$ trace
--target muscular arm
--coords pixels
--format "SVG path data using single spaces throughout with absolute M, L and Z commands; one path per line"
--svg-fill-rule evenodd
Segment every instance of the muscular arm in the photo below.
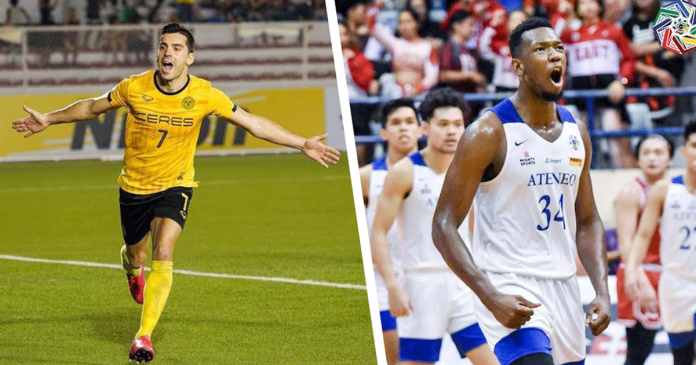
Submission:
M 579 257 L 588 275 L 596 293 L 596 297 L 590 304 L 586 319 L 586 323 L 590 325 L 594 335 L 598 335 L 605 330 L 610 321 L 609 312 L 609 297 L 607 279 L 608 264 L 607 264 L 604 228 L 596 208 L 589 171 L 592 152 L 590 136 L 584 124 L 578 123 L 586 151 L 585 162 L 579 181 L 578 193 L 575 206 L 577 221 L 576 244 Z M 592 314 L 597 314 L 597 318 L 593 319 Z
M 498 153 L 498 147 L 505 138 L 501 123 L 494 114 L 489 112 L 466 129 L 461 139 L 453 160 L 448 170 L 434 216 L 432 234 L 435 245 L 453 272 L 482 300 L 483 304 L 489 307 L 489 299 L 498 292 L 482 272 L 477 268 L 471 255 L 458 232 L 459 228 L 471 207 L 473 199 L 486 170 L 494 161 Z
M 97 98 L 85 99 L 76 102 L 62 109 L 52 112 L 46 114 L 42 114 L 24 105 L 24 109 L 30 116 L 16 120 L 12 122 L 12 128 L 19 132 L 26 132 L 25 138 L 42 131 L 51 125 L 55 124 L 68 123 L 79 121 L 92 119 L 105 112 L 112 109 L 118 108 L 111 105 L 106 95 Z
M 260 116 L 249 113 L 240 108 L 238 108 L 228 121 L 238 126 L 243 128 L 255 137 L 280 145 L 298 149 L 302 149 L 307 139 L 294 134 L 288 131 L 279 125 L 268 119 Z
M 640 198 L 641 191 L 634 182 L 623 187 L 618 196 L 615 203 L 615 215 L 618 239 L 620 255 L 622 262 L 627 262 L 628 256 L 633 238 L 636 232 L 638 217 L 640 210 Z

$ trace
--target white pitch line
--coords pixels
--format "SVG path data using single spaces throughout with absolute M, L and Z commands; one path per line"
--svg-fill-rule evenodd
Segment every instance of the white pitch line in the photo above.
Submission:
M 328 287 L 346 289 L 366 290 L 366 286 L 356 284 L 338 283 L 310 280 L 302 280 L 290 278 L 254 276 L 199 272 L 186 270 L 180 270 L 174 269 L 173 273 L 192 276 L 220 278 L 249 280 L 286 283 L 291 284 L 295 284 Z M 98 267 L 116 269 L 123 269 L 121 265 L 91 262 L 62 260 L 54 260 L 35 258 L 7 255 L 0 255 L 0 259 L 28 262 L 32 262 L 80 266 L 93 267 Z M 145 269 L 149 272 L 149 267 Z

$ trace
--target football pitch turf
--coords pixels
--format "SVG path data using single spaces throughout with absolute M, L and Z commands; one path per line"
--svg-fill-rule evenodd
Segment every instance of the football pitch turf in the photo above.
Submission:
M 209 273 L 298 279 L 363 286 L 365 282 L 346 154 L 338 165 L 325 169 L 302 155 L 196 157 L 196 179 L 201 184 L 194 191 L 186 227 L 174 250 L 174 269 Z M 376 362 L 366 290 L 360 289 L 220 277 L 202 277 L 175 273 L 171 294 L 152 338 L 156 356 L 152 364 L 372 364 Z M 139 325 L 141 307 L 130 297 L 123 269 L 8 260 L 0 258 L 0 364 L 128 364 L 128 350 Z M 118 265 L 122 243 L 116 179 L 123 163 L 94 161 L 0 163 L 0 254 L 52 260 L 67 260 Z

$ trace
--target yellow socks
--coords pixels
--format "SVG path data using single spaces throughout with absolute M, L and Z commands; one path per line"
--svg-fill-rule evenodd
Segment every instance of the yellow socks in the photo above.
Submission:
M 147 278 L 147 282 L 144 291 L 144 300 L 140 328 L 136 336 L 136 338 L 146 335 L 150 336 L 162 312 L 167 300 L 172 284 L 172 269 L 173 265 L 171 261 L 152 261 L 152 270 Z
M 121 261 L 122 265 L 128 274 L 137 277 L 141 274 L 142 267 L 140 267 L 136 268 L 131 265 L 129 259 L 127 255 L 127 250 L 126 245 L 124 245 L 121 250 Z

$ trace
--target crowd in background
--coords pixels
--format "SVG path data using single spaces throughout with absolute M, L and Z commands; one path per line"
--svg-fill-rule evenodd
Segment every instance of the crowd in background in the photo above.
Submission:
M 349 95 L 353 102 L 371 95 L 388 99 L 417 96 L 434 87 L 449 86 L 463 93 L 515 91 L 519 78 L 512 69 L 508 38 L 510 33 L 520 22 L 531 16 L 541 16 L 549 19 L 555 31 L 564 42 L 568 63 L 565 75 L 565 89 L 594 89 L 607 90 L 609 97 L 595 101 L 595 120 L 607 131 L 622 130 L 646 117 L 653 126 L 682 125 L 682 120 L 674 114 L 675 97 L 625 97 L 625 88 L 675 87 L 680 86 L 689 54 L 682 56 L 660 48 L 651 25 L 661 5 L 659 0 L 526 0 L 522 1 L 470 0 L 339 0 L 337 4 Z M 613 139 L 604 148 L 608 167 L 634 167 L 636 162 L 629 139 Z M 356 136 L 373 134 L 369 123 L 378 105 L 355 103 L 351 105 Z M 573 104 L 582 118 L 587 121 L 585 100 L 564 100 L 568 104 Z M 474 103 L 470 117 L 474 118 L 489 105 Z M 371 157 L 366 146 L 360 146 L 362 164 Z M 626 107 L 625 103 L 639 105 L 645 109 Z
M 324 0 L 152 0 L 84 0 L 84 8 L 75 7 L 73 2 L 65 2 L 67 16 L 59 17 L 55 14 L 62 0 L 38 0 L 38 7 L 28 6 L 29 0 L 10 0 L 4 21 L 8 25 L 64 25 L 87 24 L 93 25 L 108 24 L 135 24 L 143 22 L 153 23 L 172 22 L 237 22 L 323 20 L 327 18 Z

